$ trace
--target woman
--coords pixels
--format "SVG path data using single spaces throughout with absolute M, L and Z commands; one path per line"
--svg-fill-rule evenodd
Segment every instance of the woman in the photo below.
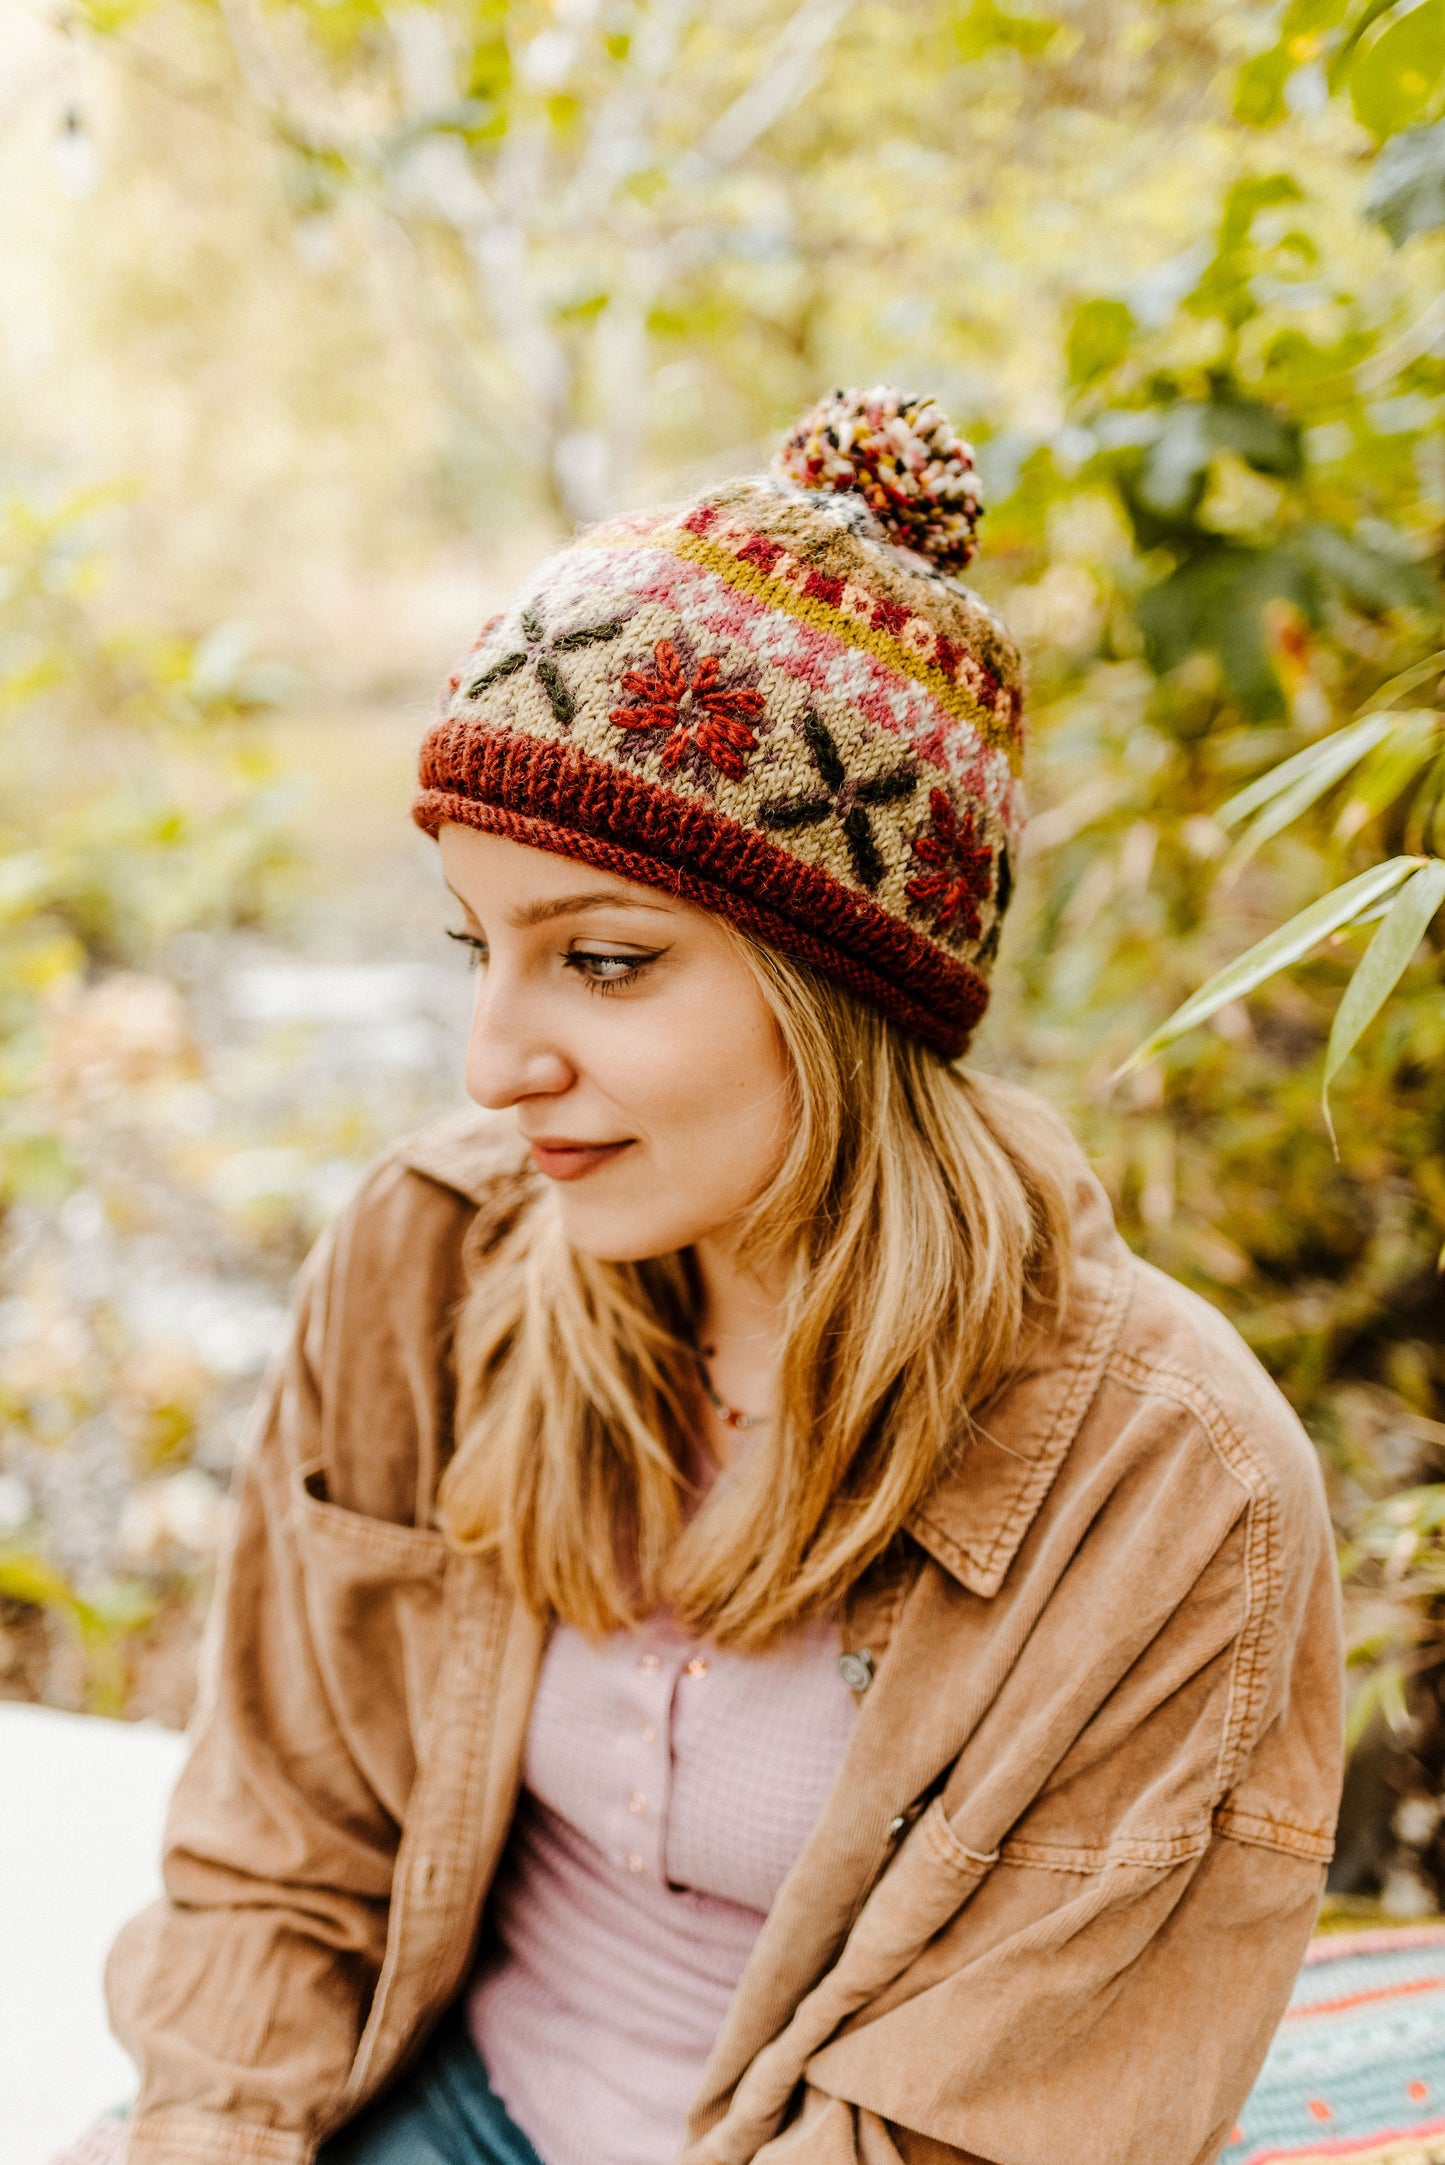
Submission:
M 466 1087 L 481 1109 L 401 1145 L 374 1172 L 302 1274 L 290 1350 L 247 1454 L 195 1741 L 167 1829 L 166 1898 L 126 1929 L 110 1966 L 114 2021 L 143 2071 L 130 2165 L 613 2165 L 942 2165 L 1208 2165 L 1228 2138 L 1310 1934 L 1337 1807 L 1340 1662 L 1331 1546 L 1313 1451 L 1267 1377 L 1213 1311 L 1128 1255 L 1080 1155 L 1039 1103 L 955 1065 L 984 1006 L 1021 822 L 1019 661 L 1003 629 L 955 577 L 970 557 L 977 498 L 971 459 L 934 406 L 885 391 L 834 395 L 793 431 L 773 473 L 587 533 L 482 633 L 424 747 L 416 820 L 434 836 L 479 978 Z

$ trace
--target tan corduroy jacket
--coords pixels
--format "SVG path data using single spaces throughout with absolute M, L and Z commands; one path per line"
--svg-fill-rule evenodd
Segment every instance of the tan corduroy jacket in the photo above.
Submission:
M 683 2156 L 691 2165 L 917 2165 L 1207 2165 L 1227 2138 L 1285 2002 L 1314 1918 L 1338 1800 L 1341 1662 L 1332 1546 L 1314 1454 L 1297 1421 L 1234 1333 L 1209 1307 L 1130 1257 L 1081 1162 L 1077 1216 L 1078 1292 L 1067 1328 L 985 1411 L 963 1459 L 851 1602 L 844 1635 L 875 1664 L 834 1792 L 764 1926 L 701 2082 Z M 125 1928 L 107 1978 L 115 2025 L 143 2073 L 129 2165 L 307 2165 L 319 2141 L 394 2077 L 465 1982 L 517 1792 L 525 1729 L 546 1634 L 484 1561 L 452 1551 L 432 1524 L 435 1486 L 449 1447 L 449 1337 L 469 1225 L 517 1174 L 493 1124 L 468 1114 L 433 1129 L 383 1160 L 309 1262 L 298 1287 L 294 1336 L 248 1446 L 190 1758 L 168 1819 L 164 1899 Z

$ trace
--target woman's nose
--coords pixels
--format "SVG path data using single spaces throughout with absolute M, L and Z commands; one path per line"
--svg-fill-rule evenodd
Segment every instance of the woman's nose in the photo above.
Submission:
M 465 1062 L 464 1086 L 472 1100 L 487 1110 L 505 1110 L 526 1098 L 561 1095 L 576 1079 L 572 1065 L 541 1025 L 515 986 L 509 987 L 502 973 L 489 970 L 478 990 Z

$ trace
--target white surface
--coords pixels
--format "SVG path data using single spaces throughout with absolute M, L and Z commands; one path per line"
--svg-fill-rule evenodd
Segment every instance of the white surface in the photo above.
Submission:
M 184 1739 L 153 1725 L 133 1725 L 0 1701 L 0 2157 L 5 2165 L 43 2165 L 106 2107 L 129 2095 L 134 2083 L 130 2064 L 108 2032 L 101 1989 L 103 1958 L 119 1925 L 158 1891 L 160 1835 L 166 1803 L 184 1752 Z

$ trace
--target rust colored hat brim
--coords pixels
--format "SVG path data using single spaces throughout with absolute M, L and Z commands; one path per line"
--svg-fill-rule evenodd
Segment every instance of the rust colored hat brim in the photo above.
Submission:
M 967 962 L 947 955 L 905 923 L 767 838 L 712 809 L 577 750 L 508 730 L 483 730 L 456 718 L 434 726 L 423 743 L 413 819 L 433 837 L 447 822 L 479 829 L 631 879 L 721 915 L 745 933 L 816 969 L 948 1058 L 960 1055 L 987 1003 L 987 983 Z

